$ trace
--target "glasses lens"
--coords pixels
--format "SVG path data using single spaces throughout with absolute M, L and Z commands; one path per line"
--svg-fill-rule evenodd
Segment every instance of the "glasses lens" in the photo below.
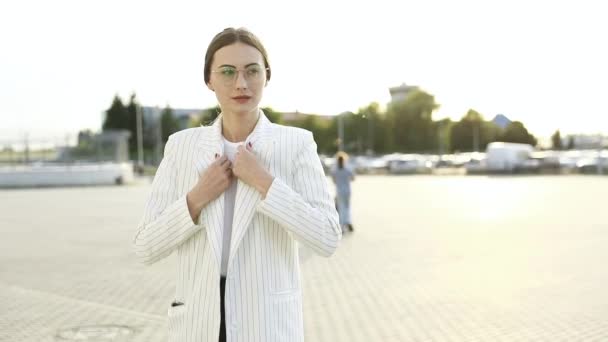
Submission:
M 219 74 L 222 79 L 225 83 L 229 83 L 233 82 L 236 77 L 237 72 L 236 68 L 230 67 L 223 67 L 219 69 Z
M 260 66 L 256 65 L 251 65 L 253 66 L 249 66 L 246 70 L 246 77 L 248 81 L 257 81 L 261 80 L 262 76 L 262 69 Z

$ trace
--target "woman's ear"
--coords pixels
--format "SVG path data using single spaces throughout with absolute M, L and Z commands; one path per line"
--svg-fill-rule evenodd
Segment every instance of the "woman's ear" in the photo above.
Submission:
M 206 83 L 207 88 L 212 91 L 214 92 L 214 89 L 210 83 Z

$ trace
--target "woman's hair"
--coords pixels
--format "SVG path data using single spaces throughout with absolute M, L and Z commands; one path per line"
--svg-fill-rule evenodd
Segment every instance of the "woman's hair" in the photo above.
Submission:
M 258 38 L 248 30 L 244 28 L 226 28 L 215 36 L 210 43 L 207 49 L 205 57 L 204 76 L 205 83 L 209 83 L 210 77 L 210 70 L 213 60 L 215 52 L 223 47 L 239 42 L 249 45 L 257 49 L 262 55 L 264 60 L 265 68 L 267 68 L 266 77 L 266 81 L 269 81 L 271 77 L 271 71 L 267 53 L 264 47 Z
M 336 155 L 338 167 L 341 169 L 345 167 L 344 166 L 345 163 L 348 159 L 348 154 L 343 151 L 339 151 Z

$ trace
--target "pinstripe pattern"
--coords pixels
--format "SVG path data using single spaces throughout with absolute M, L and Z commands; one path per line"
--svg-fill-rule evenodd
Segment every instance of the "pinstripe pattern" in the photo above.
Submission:
M 226 324 L 228 341 L 303 341 L 302 297 L 298 251 L 299 242 L 306 245 L 320 255 L 329 256 L 335 251 L 341 237 L 338 219 L 311 133 L 301 129 L 273 124 L 262 114 L 249 139 L 259 160 L 275 178 L 264 201 L 256 190 L 239 180 L 237 190 L 226 286 Z M 166 145 L 164 157 L 153 181 L 152 190 L 133 241 L 133 247 L 139 260 L 148 265 L 164 258 L 176 249 L 178 258 L 177 282 L 175 300 L 186 304 L 168 308 L 169 328 L 169 340 L 183 342 L 218 341 L 220 313 L 219 285 L 224 196 L 220 196 L 203 209 L 198 222 L 193 222 L 188 212 L 185 196 L 197 181 L 198 174 L 213 162 L 215 153 L 223 154 L 220 119 L 214 125 L 189 129 L 173 134 Z

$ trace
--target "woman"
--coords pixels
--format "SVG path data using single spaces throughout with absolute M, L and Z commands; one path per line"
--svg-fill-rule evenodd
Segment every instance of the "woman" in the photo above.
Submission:
M 336 156 L 337 165 L 331 175 L 336 187 L 336 202 L 339 215 L 339 221 L 343 231 L 354 231 L 352 223 L 350 202 L 351 192 L 351 183 L 354 179 L 354 172 L 345 166 L 348 156 L 345 152 L 340 151 Z
M 228 28 L 216 35 L 211 42 L 205 56 L 204 79 L 208 88 L 215 93 L 222 112 L 213 125 L 188 129 L 172 134 L 165 147 L 165 154 L 153 182 L 150 196 L 133 242 L 135 251 L 142 264 L 152 264 L 177 251 L 178 266 L 175 299 L 168 309 L 169 341 L 303 341 L 302 299 L 298 251 L 299 243 L 309 247 L 320 255 L 328 257 L 334 253 L 341 238 L 341 232 L 312 134 L 302 129 L 277 125 L 270 122 L 259 108 L 264 89 L 270 79 L 271 70 L 266 51 L 258 39 L 246 29 Z

